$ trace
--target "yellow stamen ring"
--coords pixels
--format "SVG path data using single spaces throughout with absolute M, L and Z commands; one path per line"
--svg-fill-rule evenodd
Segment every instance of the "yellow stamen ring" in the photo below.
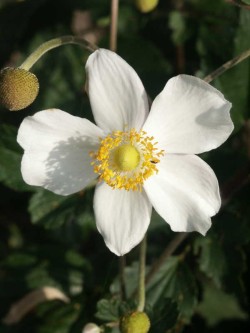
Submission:
M 149 137 L 145 131 L 141 131 L 137 132 L 134 128 L 127 132 L 119 131 L 115 131 L 103 139 L 100 139 L 100 146 L 98 152 L 90 152 L 90 156 L 93 158 L 94 171 L 99 175 L 100 179 L 105 181 L 110 186 L 114 189 L 137 190 L 141 190 L 145 180 L 158 171 L 157 164 L 160 160 L 160 157 L 164 155 L 164 151 L 155 147 L 157 143 L 153 143 L 154 137 Z

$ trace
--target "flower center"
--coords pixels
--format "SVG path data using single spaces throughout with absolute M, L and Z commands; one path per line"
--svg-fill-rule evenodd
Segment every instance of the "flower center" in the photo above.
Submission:
M 138 151 L 135 147 L 130 144 L 124 144 L 114 149 L 113 156 L 114 162 L 117 167 L 118 171 L 130 171 L 135 169 L 138 165 L 140 161 L 140 155 Z
M 100 180 L 104 181 L 114 189 L 137 190 L 141 191 L 144 181 L 152 175 L 158 172 L 157 164 L 160 160 L 160 157 L 164 155 L 164 151 L 157 148 L 153 137 L 149 137 L 145 131 L 141 131 L 137 132 L 134 128 L 129 131 L 115 131 L 104 138 L 100 140 L 100 145 L 97 152 L 90 152 L 90 155 L 93 159 L 94 172 L 98 173 Z

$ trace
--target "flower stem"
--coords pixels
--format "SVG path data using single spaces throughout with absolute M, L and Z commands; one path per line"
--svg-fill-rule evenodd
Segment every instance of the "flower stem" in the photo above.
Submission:
M 144 310 L 145 302 L 145 272 L 146 252 L 146 234 L 140 245 L 140 249 L 139 266 L 139 274 L 138 293 L 138 303 L 137 310 L 141 312 Z
M 126 300 L 126 292 L 125 275 L 126 259 L 125 255 L 124 255 L 119 258 L 119 272 L 120 290 L 120 297 L 122 301 L 125 300 Z
M 246 51 L 245 51 L 239 55 L 230 60 L 218 68 L 213 72 L 204 78 L 203 80 L 209 83 L 222 74 L 229 69 L 233 67 L 250 56 L 250 49 Z
M 119 4 L 119 0 L 111 0 L 111 16 L 110 35 L 110 50 L 114 51 L 115 52 L 117 48 L 117 26 L 118 18 Z
M 91 52 L 93 52 L 98 49 L 98 47 L 90 43 L 84 39 L 80 37 L 72 36 L 62 36 L 57 38 L 48 41 L 40 45 L 19 67 L 28 71 L 44 54 L 54 48 L 67 44 L 76 44 L 81 46 Z

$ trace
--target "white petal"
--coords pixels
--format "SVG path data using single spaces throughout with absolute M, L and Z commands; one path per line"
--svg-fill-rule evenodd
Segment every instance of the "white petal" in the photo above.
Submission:
M 105 183 L 101 183 L 96 188 L 94 199 L 94 206 L 97 228 L 102 235 L 107 246 L 111 251 L 117 255 L 123 255 L 127 253 L 142 240 L 147 230 L 150 220 L 152 207 L 144 191 L 142 192 L 136 192 L 123 190 L 113 189 Z
M 88 59 L 86 66 L 88 81 L 88 88 L 90 101 L 95 120 L 98 126 L 108 132 L 115 130 L 124 130 L 124 128 L 133 128 L 140 129 L 148 116 L 148 101 L 146 92 L 140 79 L 137 74 L 131 66 L 119 56 L 115 53 L 111 51 L 103 49 L 99 49 L 92 54 Z
M 198 154 L 218 147 L 226 140 L 233 130 L 233 124 L 231 120 L 229 112 L 231 105 L 223 96 L 220 92 L 202 80 L 188 75 L 180 75 L 169 80 L 164 89 L 154 100 L 150 114 L 143 128 L 149 134 L 154 136 L 161 146 L 168 153 L 175 153 Z
M 97 149 L 99 144 L 98 136 L 103 136 L 103 131 L 86 119 L 79 118 L 57 109 L 51 109 L 45 111 L 38 112 L 34 116 L 25 118 L 19 129 L 17 141 L 24 148 L 24 153 L 21 170 L 24 181 L 30 185 L 41 186 L 55 193 L 63 195 L 68 195 L 79 191 L 89 184 L 96 176 L 91 165 L 91 160 L 89 152 Z
M 144 185 L 145 190 L 154 208 L 166 221 L 170 226 L 173 231 L 197 231 L 204 235 L 211 226 L 211 222 L 210 217 L 217 213 L 221 204 L 218 182 L 213 170 L 202 160 L 198 157 L 194 155 L 170 155 L 165 156 L 160 162 L 158 166 L 159 173 L 149 178 Z

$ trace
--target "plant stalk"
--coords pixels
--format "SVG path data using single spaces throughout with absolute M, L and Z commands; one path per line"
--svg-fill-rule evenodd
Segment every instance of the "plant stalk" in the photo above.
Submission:
M 144 310 L 145 302 L 145 276 L 146 256 L 146 242 L 147 244 L 146 238 L 146 234 L 140 244 L 140 248 L 139 267 L 139 274 L 138 293 L 138 303 L 137 310 L 141 312 Z
M 57 38 L 48 41 L 40 45 L 19 67 L 28 71 L 43 55 L 52 49 L 56 48 L 63 45 L 70 44 L 76 44 L 86 49 L 91 52 L 93 52 L 98 49 L 98 47 L 90 43 L 84 39 L 80 37 L 72 36 L 62 36 Z

